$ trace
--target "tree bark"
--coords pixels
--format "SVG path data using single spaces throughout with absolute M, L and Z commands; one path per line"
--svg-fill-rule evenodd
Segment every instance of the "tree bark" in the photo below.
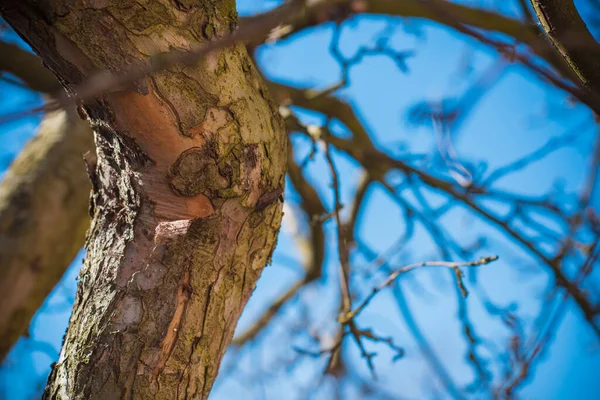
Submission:
M 531 3 L 544 31 L 551 42 L 577 77 L 582 85 L 596 94 L 600 94 L 600 44 L 595 40 L 578 12 L 573 0 L 531 0 Z
M 286 159 L 285 127 L 243 45 L 207 55 L 197 66 L 175 66 L 79 107 L 94 129 L 98 163 L 92 166 L 92 225 L 88 236 L 86 261 L 82 269 L 73 312 L 58 363 L 54 366 L 45 393 L 46 398 L 92 399 L 137 398 L 172 399 L 207 398 L 238 318 L 274 248 L 282 214 L 280 196 L 283 190 Z M 145 65 L 150 55 L 173 49 L 187 50 L 193 44 L 231 33 L 236 24 L 235 3 L 229 0 L 195 1 L 178 0 L 77 2 L 20 0 L 3 2 L 2 16 L 22 35 L 68 88 L 82 82 L 99 70 L 118 73 L 128 68 Z

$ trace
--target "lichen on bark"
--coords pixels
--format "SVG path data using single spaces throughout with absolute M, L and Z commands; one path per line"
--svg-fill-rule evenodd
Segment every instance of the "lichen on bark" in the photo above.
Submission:
M 92 399 L 118 398 L 193 399 L 207 397 L 238 319 L 274 247 L 282 215 L 280 198 L 285 174 L 286 141 L 283 124 L 244 47 L 240 45 L 209 54 L 195 66 L 175 66 L 81 106 L 94 128 L 98 159 L 93 169 L 93 223 L 88 235 L 86 263 L 82 269 L 74 309 L 58 362 L 52 371 L 45 394 L 46 398 Z M 116 73 L 147 63 L 150 54 L 190 48 L 193 44 L 228 34 L 234 29 L 236 16 L 232 0 L 193 1 L 120 1 L 86 2 L 85 7 L 66 0 L 38 2 L 27 0 L 7 2 L 2 15 L 32 46 L 67 87 L 83 82 L 100 69 Z

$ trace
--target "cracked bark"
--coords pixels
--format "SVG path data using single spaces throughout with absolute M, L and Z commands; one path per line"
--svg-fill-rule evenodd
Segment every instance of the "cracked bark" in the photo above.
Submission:
M 196 66 L 173 67 L 80 107 L 93 126 L 98 162 L 91 168 L 93 221 L 88 235 L 86 261 L 83 268 L 71 319 L 59 360 L 53 368 L 45 393 L 45 398 L 94 399 L 118 398 L 193 399 L 207 398 L 239 317 L 275 245 L 283 211 L 278 195 L 283 188 L 286 159 L 286 140 L 281 119 L 243 45 L 210 54 Z M 192 44 L 230 33 L 236 23 L 235 3 L 229 0 L 198 1 L 127 1 L 87 2 L 85 7 L 72 1 L 4 1 L 1 14 L 56 73 L 68 90 L 100 69 L 115 72 L 146 63 L 149 55 L 174 48 L 185 50 Z

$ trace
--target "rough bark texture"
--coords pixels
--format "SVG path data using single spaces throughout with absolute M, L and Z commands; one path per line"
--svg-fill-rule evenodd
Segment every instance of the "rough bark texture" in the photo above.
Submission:
M 50 376 L 45 398 L 94 399 L 133 398 L 178 399 L 207 397 L 238 319 L 275 244 L 282 213 L 280 198 L 284 182 L 286 142 L 281 120 L 243 46 L 239 46 L 211 54 L 194 67 L 174 67 L 80 107 L 94 128 L 98 162 L 91 167 L 93 190 L 92 208 L 93 220 L 87 243 L 87 258 L 80 275 L 80 282 L 70 323 L 59 359 Z M 236 25 L 235 2 L 228 0 L 196 1 L 44 1 L 4 1 L 1 14 L 26 39 L 67 87 L 81 82 L 98 70 L 120 71 L 146 63 L 150 54 L 189 46 L 230 32 Z
M 4 358 L 17 339 L 26 332 L 31 318 L 60 278 L 83 244 L 89 221 L 87 206 L 90 187 L 84 166 L 83 153 L 93 149 L 93 139 L 88 124 L 72 112 L 59 111 L 48 115 L 42 121 L 38 134 L 24 149 L 7 171 L 0 187 L 0 294 L 0 359 Z

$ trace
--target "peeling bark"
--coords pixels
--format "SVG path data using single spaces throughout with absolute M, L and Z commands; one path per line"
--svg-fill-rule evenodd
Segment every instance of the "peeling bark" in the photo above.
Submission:
M 238 319 L 274 247 L 282 215 L 280 195 L 284 183 L 286 148 L 284 125 L 243 45 L 210 54 L 196 66 L 171 68 L 80 107 L 94 128 L 98 162 L 91 170 L 93 190 L 92 203 L 93 220 L 87 243 L 87 258 L 80 274 L 80 282 L 71 319 L 59 360 L 50 375 L 45 398 L 94 399 L 130 398 L 181 399 L 207 398 Z M 69 89 L 101 69 L 116 73 L 146 63 L 150 54 L 175 49 L 186 50 L 193 44 L 231 33 L 237 18 L 233 1 L 85 1 L 4 1 L 2 16 L 23 36 Z

